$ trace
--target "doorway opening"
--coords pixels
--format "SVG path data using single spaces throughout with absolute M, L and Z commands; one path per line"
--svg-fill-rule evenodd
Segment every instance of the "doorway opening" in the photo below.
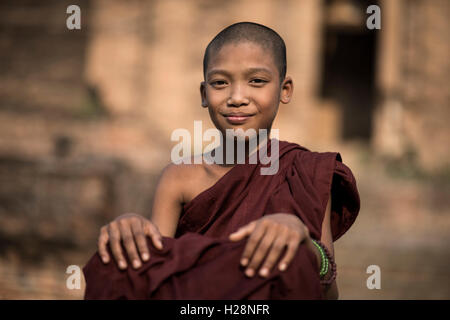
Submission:
M 372 120 L 376 97 L 375 82 L 376 48 L 376 30 L 369 30 L 366 26 L 367 15 L 366 10 L 367 6 L 378 3 L 373 1 L 351 0 L 326 0 L 325 5 L 325 22 L 323 38 L 324 42 L 324 51 L 322 65 L 322 80 L 320 88 L 320 94 L 322 98 L 334 101 L 342 111 L 342 140 L 360 139 L 369 141 L 372 133 Z

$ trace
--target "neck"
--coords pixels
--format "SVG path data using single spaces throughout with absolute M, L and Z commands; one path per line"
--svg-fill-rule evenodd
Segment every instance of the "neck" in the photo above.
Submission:
M 222 145 L 221 145 L 223 157 L 221 166 L 228 167 L 232 167 L 240 162 L 237 160 L 245 160 L 247 163 L 248 158 L 253 155 L 257 152 L 268 143 L 269 139 L 268 135 L 261 136 L 257 135 L 246 140 L 240 140 L 236 137 L 232 137 L 228 138 L 224 137 Z M 215 155 L 215 148 L 212 152 L 213 156 Z M 243 159 L 238 159 L 239 157 L 242 158 L 242 153 L 245 158 Z

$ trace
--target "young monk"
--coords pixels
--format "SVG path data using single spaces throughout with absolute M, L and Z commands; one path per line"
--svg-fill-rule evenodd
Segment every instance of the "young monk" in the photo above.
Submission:
M 242 137 L 246 142 L 246 161 L 252 153 L 249 142 L 257 138 L 259 150 L 264 144 L 271 154 L 278 147 L 278 171 L 271 175 L 261 175 L 262 163 L 228 164 L 209 163 L 169 165 L 163 170 L 155 193 L 151 219 L 137 214 L 124 214 L 100 229 L 98 251 L 83 269 L 86 281 L 85 299 L 338 299 L 335 277 L 333 242 L 343 235 L 353 223 L 359 211 L 360 202 L 355 180 L 349 168 L 343 164 L 338 152 L 313 152 L 296 144 L 282 141 L 258 139 L 258 134 L 253 137 Z M 208 109 L 212 121 L 225 138 L 225 129 L 263 129 L 270 131 L 280 103 L 288 104 L 293 93 L 293 81 L 286 73 L 286 49 L 283 39 L 272 29 L 256 23 L 244 22 L 231 25 L 219 33 L 209 44 L 204 55 L 204 80 L 200 86 L 202 106 Z M 236 141 L 223 138 L 223 145 Z M 226 158 L 227 148 L 223 147 L 223 158 Z

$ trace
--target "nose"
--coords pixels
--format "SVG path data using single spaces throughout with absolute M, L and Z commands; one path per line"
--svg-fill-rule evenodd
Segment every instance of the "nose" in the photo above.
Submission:
M 235 84 L 231 86 L 231 89 L 230 96 L 227 101 L 227 105 L 231 107 L 238 107 L 249 104 L 249 100 L 244 89 L 242 88 L 244 87 L 239 84 Z

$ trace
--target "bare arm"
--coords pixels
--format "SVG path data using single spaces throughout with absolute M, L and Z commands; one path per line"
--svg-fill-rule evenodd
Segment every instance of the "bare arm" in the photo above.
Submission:
M 330 195 L 322 224 L 322 228 L 321 237 L 320 241 L 324 244 L 332 256 L 334 257 L 334 249 L 332 237 L 331 226 L 331 195 Z M 330 300 L 338 300 L 338 290 L 337 286 L 336 281 L 332 281 L 334 282 L 328 286 L 322 285 L 322 290 L 325 297 Z M 319 251 L 315 246 L 312 241 L 312 240 L 309 236 L 306 240 L 306 245 L 315 253 L 319 266 L 321 262 L 321 257 Z M 328 268 L 328 273 L 323 277 L 327 278 L 330 277 L 332 272 L 331 268 Z
M 249 238 L 241 258 L 241 265 L 246 267 L 245 274 L 250 277 L 254 275 L 257 269 L 261 267 L 260 272 L 261 276 L 266 277 L 281 254 L 285 245 L 289 248 L 278 266 L 281 271 L 285 270 L 293 258 L 300 243 L 304 241 L 307 247 L 315 254 L 319 266 L 322 260 L 319 251 L 315 246 L 309 234 L 309 230 L 298 217 L 290 213 L 277 213 L 264 216 L 240 228 L 229 236 L 231 241 L 238 241 L 248 236 Z M 321 241 L 334 257 L 334 252 L 331 229 L 330 217 L 331 215 L 331 195 L 330 197 L 327 206 L 322 225 L 322 232 Z M 338 299 L 338 293 L 335 281 L 329 286 L 322 285 L 323 295 L 328 299 Z M 329 273 L 324 277 L 329 277 L 331 272 L 331 268 L 329 268 Z
M 181 170 L 175 165 L 171 164 L 165 168 L 159 180 L 155 193 L 152 208 L 151 221 L 156 225 L 157 225 L 162 235 L 168 237 L 174 237 L 182 208 L 182 200 L 183 198 L 180 183 L 180 175 L 182 175 Z
M 332 237 L 331 226 L 331 195 L 330 195 L 327 206 L 322 226 L 322 231 L 321 242 L 326 246 L 330 253 L 334 256 L 334 249 Z M 335 300 L 338 299 L 338 290 L 337 285 L 335 280 L 331 285 L 323 288 L 326 298 Z
M 156 188 L 152 209 L 152 220 L 147 219 L 141 215 L 133 213 L 129 213 L 121 215 L 111 222 L 101 228 L 98 243 L 98 247 L 99 253 L 104 263 L 109 263 L 110 257 L 107 248 L 108 241 L 114 258 L 120 269 L 127 269 L 127 264 L 121 244 L 122 243 L 129 258 L 134 268 L 138 268 L 142 266 L 142 261 L 148 261 L 150 258 L 150 254 L 146 239 L 147 236 L 151 238 L 154 246 L 158 249 L 162 249 L 163 245 L 161 240 L 162 236 L 173 237 L 176 229 L 181 209 L 181 190 L 179 182 L 179 168 L 171 164 L 164 169 Z

